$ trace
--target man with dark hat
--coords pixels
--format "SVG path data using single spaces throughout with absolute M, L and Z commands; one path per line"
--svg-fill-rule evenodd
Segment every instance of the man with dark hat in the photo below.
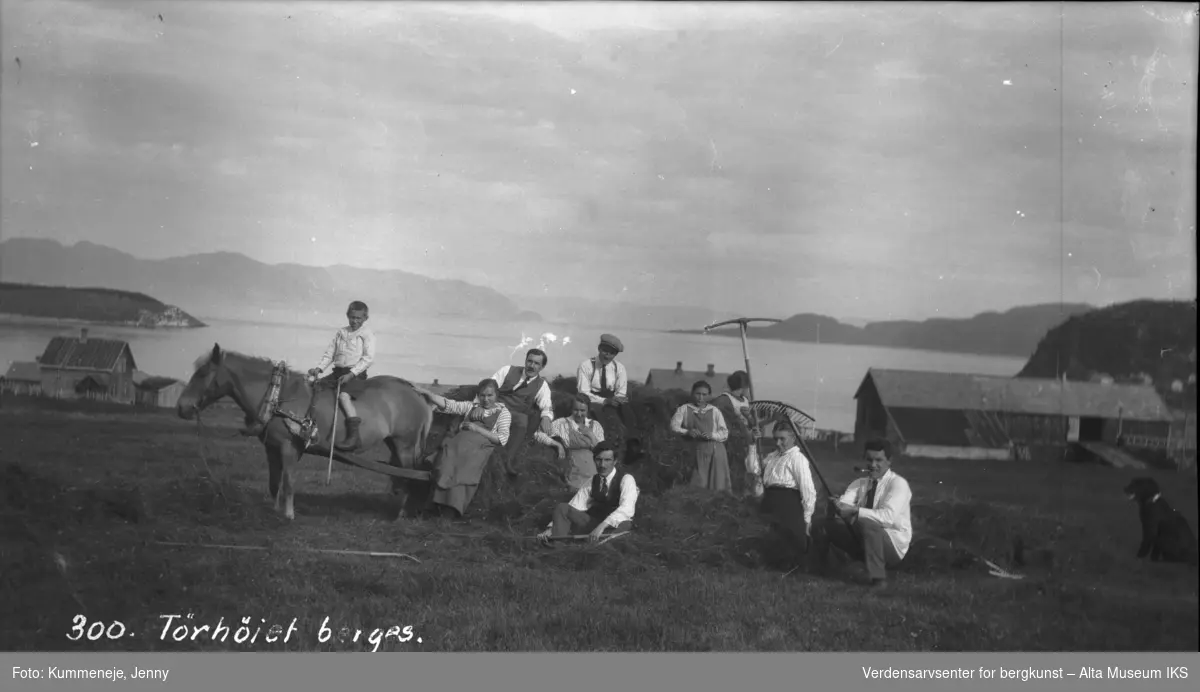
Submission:
M 598 541 L 609 527 L 619 532 L 631 529 L 639 492 L 635 478 L 624 469 L 617 466 L 615 445 L 606 440 L 599 443 L 593 448 L 594 461 L 598 471 L 589 483 L 583 485 L 569 502 L 558 504 L 553 512 L 551 524 L 537 538 L 547 544 L 550 537 L 566 537 L 574 530 L 588 532 L 590 541 Z
M 614 335 L 606 333 L 601 335 L 597 355 L 580 363 L 577 370 L 577 389 L 591 400 L 591 413 L 594 418 L 603 422 L 606 410 L 614 412 L 626 430 L 633 428 L 632 411 L 628 403 L 627 389 L 628 381 L 625 367 L 615 359 L 624 349 L 622 342 Z M 624 437 L 623 431 L 610 437 Z

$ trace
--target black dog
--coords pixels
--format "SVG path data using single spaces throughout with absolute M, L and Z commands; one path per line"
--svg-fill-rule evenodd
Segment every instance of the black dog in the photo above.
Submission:
M 1124 490 L 1129 499 L 1138 503 L 1142 532 L 1142 540 L 1136 554 L 1136 558 L 1144 558 L 1148 555 L 1151 561 L 1197 564 L 1197 542 L 1187 520 L 1162 497 L 1158 485 L 1153 478 L 1139 477 L 1131 480 Z

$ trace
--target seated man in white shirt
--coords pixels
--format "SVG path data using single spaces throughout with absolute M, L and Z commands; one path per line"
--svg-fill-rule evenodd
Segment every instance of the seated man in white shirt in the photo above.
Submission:
M 820 545 L 819 551 L 823 556 L 831 543 L 858 560 L 865 560 L 871 587 L 886 587 L 886 568 L 898 565 L 907 553 L 912 537 L 910 510 L 912 494 L 908 481 L 891 470 L 892 445 L 888 440 L 876 439 L 868 442 L 865 447 L 870 476 L 853 481 L 834 505 L 842 520 L 825 521 L 825 536 Z
M 596 356 L 581 362 L 577 369 L 577 390 L 587 396 L 591 402 L 591 416 L 605 425 L 606 434 L 610 439 L 626 437 L 627 431 L 634 427 L 633 413 L 628 397 L 628 377 L 624 365 L 615 358 L 624 350 L 623 343 L 614 335 L 606 333 L 601 335 Z M 615 412 L 616 416 L 605 416 L 608 411 Z M 612 430 L 612 425 L 620 425 L 620 430 Z
M 504 460 L 505 469 L 509 476 L 518 476 L 517 466 L 518 454 L 526 442 L 530 416 L 540 410 L 540 420 L 537 430 L 544 434 L 551 434 L 551 422 L 553 418 L 552 396 L 549 383 L 539 374 L 547 364 L 548 358 L 545 352 L 537 348 L 527 351 L 524 367 L 506 365 L 499 369 L 492 377 L 499 385 L 497 400 L 508 408 L 511 418 L 511 428 L 509 438 L 505 445 Z
M 636 481 L 627 471 L 617 468 L 615 446 L 608 440 L 598 443 L 593 449 L 594 460 L 598 471 L 589 483 L 582 485 L 570 502 L 557 505 L 553 513 L 551 525 L 537 538 L 550 546 L 549 537 L 565 537 L 577 532 L 588 532 L 590 542 L 599 541 L 606 529 L 612 528 L 616 531 L 626 531 L 631 529 L 639 492 Z
M 770 518 L 771 525 L 787 534 L 803 554 L 807 553 L 817 497 L 809 460 L 803 455 L 798 447 L 794 431 L 785 425 L 777 424 L 772 434 L 777 448 L 764 459 L 762 481 L 764 489 L 760 510 Z

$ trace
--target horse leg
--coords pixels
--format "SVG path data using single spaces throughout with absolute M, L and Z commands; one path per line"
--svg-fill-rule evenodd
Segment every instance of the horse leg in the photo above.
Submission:
M 294 487 L 292 479 L 292 472 L 301 456 L 297 444 L 284 444 L 280 449 L 282 472 L 282 487 L 276 502 L 277 511 L 282 500 L 284 516 L 289 520 L 293 520 L 295 516 L 294 509 Z
M 282 453 L 279 447 L 271 445 L 266 445 L 266 452 L 268 461 L 269 479 L 269 492 L 270 498 L 275 504 L 275 508 L 278 509 L 278 500 L 283 464 Z
M 416 501 L 416 495 L 413 491 L 413 481 L 393 476 L 390 480 L 391 486 L 391 495 L 394 500 L 395 518 L 398 520 L 406 514 L 411 515 L 413 509 L 410 505 Z M 383 439 L 390 452 L 390 465 L 400 468 L 415 468 L 415 456 L 407 450 L 401 448 L 401 442 L 394 437 L 388 437 Z

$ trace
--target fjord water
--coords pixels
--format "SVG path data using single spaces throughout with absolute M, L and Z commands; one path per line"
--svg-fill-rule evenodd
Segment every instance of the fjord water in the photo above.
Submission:
M 493 374 L 502 365 L 520 362 L 520 354 L 549 332 L 558 340 L 544 345 L 550 359 L 546 375 L 573 374 L 580 360 L 593 355 L 601 332 L 617 333 L 626 346 L 621 357 L 633 381 L 644 382 L 650 368 L 674 368 L 679 360 L 687 370 L 703 371 L 711 362 L 719 374 L 743 368 L 740 339 L 720 336 L 665 333 L 614 326 L 602 327 L 545 322 L 522 323 L 424 317 L 405 320 L 375 315 L 370 322 L 378 337 L 378 353 L 371 373 L 395 375 L 418 382 L 471 383 Z M 854 393 L 869 367 L 892 368 L 1012 376 L 1020 370 L 1026 359 L 888 348 L 757 340 L 748 342 L 757 398 L 786 401 L 815 417 L 819 428 L 852 431 L 855 413 Z M 208 328 L 150 330 L 87 324 L 90 337 L 122 339 L 130 342 L 139 371 L 188 380 L 195 359 L 218 343 L 224 348 L 285 361 L 303 370 L 314 366 L 344 318 L 334 315 L 296 314 L 293 323 L 243 321 L 198 315 Z M 50 339 L 57 335 L 78 335 L 81 325 L 0 323 L 0 366 L 6 370 L 12 361 L 31 361 L 42 352 Z M 725 391 L 723 379 L 712 382 L 715 392 Z M 518 348 L 524 336 L 533 342 Z

